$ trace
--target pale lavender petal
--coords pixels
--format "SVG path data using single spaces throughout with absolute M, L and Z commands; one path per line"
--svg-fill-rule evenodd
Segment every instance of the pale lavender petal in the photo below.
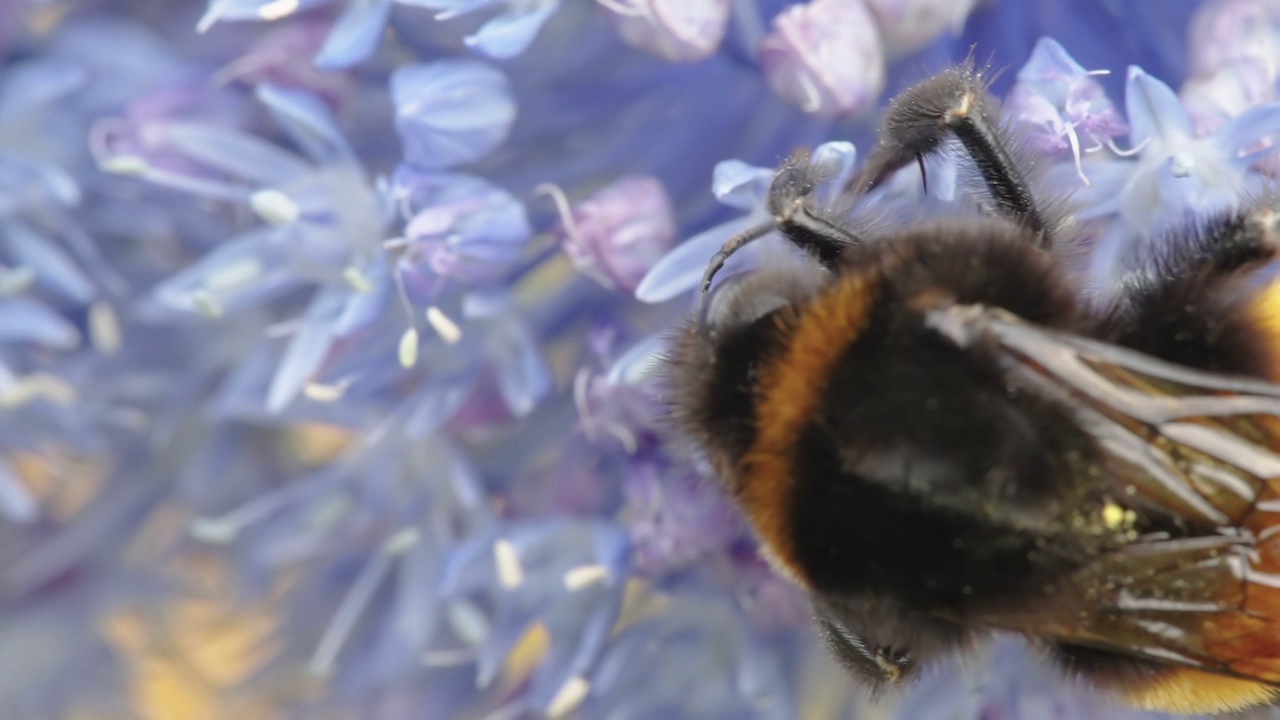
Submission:
M 347 6 L 335 24 L 315 60 L 317 66 L 328 69 L 345 68 L 365 60 L 373 53 L 384 32 L 393 0 L 349 0 Z
M 1212 133 L 1228 120 L 1255 106 L 1276 101 L 1278 97 L 1274 70 L 1260 63 L 1249 61 L 1240 61 L 1224 67 L 1209 75 L 1189 78 L 1183 85 L 1179 93 L 1182 102 L 1192 120 L 1197 136 L 1203 136 Z
M 678 232 L 670 200 L 660 180 L 646 176 L 630 176 L 619 179 L 572 209 L 569 224 L 562 222 L 560 230 L 566 252 L 577 266 L 610 286 L 631 293 L 653 264 L 665 254 L 675 242 Z
M 424 65 L 409 65 L 398 68 L 392 75 L 391 90 L 396 107 L 396 126 L 405 147 L 405 161 L 427 169 L 443 169 L 471 162 L 487 155 L 505 140 L 515 120 L 516 107 L 506 76 L 497 68 L 480 60 L 452 59 Z
M 1272 12 L 1264 1 L 1252 0 L 1211 0 L 1204 3 L 1192 19 L 1188 31 L 1188 61 L 1190 74 L 1194 76 L 1208 75 L 1241 61 L 1253 62 L 1273 67 L 1280 54 L 1280 38 Z
M 760 47 L 760 62 L 770 87 L 777 93 L 805 111 L 823 118 L 837 118 L 857 115 L 874 104 L 885 85 L 885 56 L 876 21 L 864 4 L 843 0 L 813 0 L 806 4 L 790 6 L 774 19 L 774 29 Z
M 968 16 L 981 0 L 865 0 L 866 4 L 875 15 L 880 27 L 884 45 L 890 57 L 897 57 L 914 52 L 946 33 L 959 34 Z
M 633 3 L 621 0 L 601 5 L 613 21 L 623 39 L 631 45 L 672 61 L 691 62 L 706 58 L 718 49 L 726 33 L 730 14 L 730 0 L 639 0 Z M 630 6 L 633 11 L 619 11 Z

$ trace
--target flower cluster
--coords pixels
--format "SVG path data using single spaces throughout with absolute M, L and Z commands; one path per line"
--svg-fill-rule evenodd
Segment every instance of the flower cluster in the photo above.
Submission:
M 684 445 L 665 432 L 655 374 L 669 327 L 686 312 L 705 262 L 728 236 L 761 222 L 771 168 L 795 146 L 810 146 L 838 180 L 853 171 L 887 93 L 972 52 L 1016 68 L 995 86 L 1056 181 L 1075 190 L 1095 249 L 1089 270 L 1100 289 L 1137 267 L 1164 220 L 1232 204 L 1278 172 L 1280 11 L 1271 0 L 1175 0 L 1146 4 L 1051 0 L 205 0 L 183 2 L 15 0 L 0 6 L 0 717 L 154 717 L 837 717 L 870 707 L 809 631 L 806 603 L 759 559 L 749 530 Z M 887 717 L 1141 717 L 1062 683 L 1012 641 L 966 667 L 942 667 L 909 693 L 876 708 Z M 945 158 L 930 168 L 927 194 L 913 181 L 890 186 L 888 207 L 944 207 L 955 198 L 955 167 Z M 767 243 L 732 260 L 748 265 Z M 1180 95 L 1163 82 L 1186 77 Z

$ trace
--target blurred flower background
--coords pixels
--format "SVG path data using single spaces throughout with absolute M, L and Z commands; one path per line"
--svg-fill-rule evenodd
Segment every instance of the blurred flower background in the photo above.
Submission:
M 0 652 L 0 719 L 247 718 L 1053 718 L 1150 717 L 1059 681 L 1017 642 L 1004 642 L 966 664 L 940 668 L 904 696 L 870 704 L 816 644 L 802 600 L 758 559 L 750 535 L 684 447 L 663 434 L 655 370 L 666 329 L 688 309 L 704 263 L 726 237 L 761 220 L 770 169 L 794 147 L 823 145 L 823 157 L 847 170 L 872 140 L 877 108 L 898 89 L 974 52 L 1005 71 L 994 84 L 1059 186 L 1081 199 L 1087 271 L 1100 298 L 1133 271 L 1165 224 L 1233 203 L 1280 171 L 1273 144 L 1280 135 L 1280 3 L 1275 0 L 755 0 L 0 0 Z M 886 187 L 886 202 L 929 212 L 955 198 L 955 167 L 938 160 L 925 196 L 916 177 Z

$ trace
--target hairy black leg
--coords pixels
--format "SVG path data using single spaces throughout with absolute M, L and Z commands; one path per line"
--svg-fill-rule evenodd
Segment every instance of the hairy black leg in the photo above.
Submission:
M 768 201 L 768 207 L 773 216 L 772 220 L 731 237 L 712 258 L 704 274 L 701 289 L 703 298 L 709 291 L 714 277 L 730 256 L 744 246 L 776 229 L 792 243 L 812 256 L 829 270 L 835 271 L 843 252 L 849 247 L 862 244 L 863 240 L 852 231 L 834 222 L 820 210 L 814 207 L 810 197 L 819 179 L 808 152 L 801 150 L 792 154 L 779 170 L 770 186 Z
M 1043 211 L 1038 205 L 1022 172 L 1014 161 L 997 120 L 997 103 L 987 90 L 982 74 L 974 69 L 971 61 L 914 85 L 895 98 L 885 113 L 878 142 L 857 182 L 856 191 L 865 192 L 875 188 L 898 170 L 940 150 L 948 134 L 954 134 L 978 170 L 999 211 L 1040 236 L 1042 245 L 1048 245 L 1048 225 Z
M 1122 302 L 1107 320 L 1111 340 L 1161 358 L 1196 368 L 1239 374 L 1270 376 L 1275 368 L 1273 332 L 1264 327 L 1256 308 L 1258 286 L 1252 272 L 1275 258 L 1280 247 L 1280 196 L 1271 195 L 1237 210 L 1225 212 L 1203 223 L 1193 223 L 1151 244 L 1150 256 L 1141 263 L 1142 268 L 1124 277 Z
M 1248 204 L 1242 209 L 1223 213 L 1200 225 L 1194 224 L 1161 240 L 1159 247 L 1164 254 L 1156 260 L 1163 266 L 1158 268 L 1167 278 L 1206 272 L 1226 274 L 1274 258 L 1280 246 L 1280 195 L 1271 195 Z

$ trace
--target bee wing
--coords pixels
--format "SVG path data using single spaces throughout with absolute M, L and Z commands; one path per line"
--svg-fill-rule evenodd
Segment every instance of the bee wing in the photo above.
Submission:
M 1009 377 L 1020 387 L 1062 401 L 1105 453 L 1117 496 L 1128 506 L 1158 509 L 1200 532 L 1198 537 L 1136 536 L 1120 550 L 1099 557 L 1060 584 L 1047 589 L 1045 601 L 1031 608 L 983 617 L 989 624 L 1060 642 L 1088 646 L 1280 684 L 1280 455 L 1271 449 L 1280 445 L 1280 385 L 1190 369 L 1112 344 L 1031 325 L 1003 311 L 979 306 L 955 306 L 931 311 L 928 324 L 959 345 L 993 351 Z

